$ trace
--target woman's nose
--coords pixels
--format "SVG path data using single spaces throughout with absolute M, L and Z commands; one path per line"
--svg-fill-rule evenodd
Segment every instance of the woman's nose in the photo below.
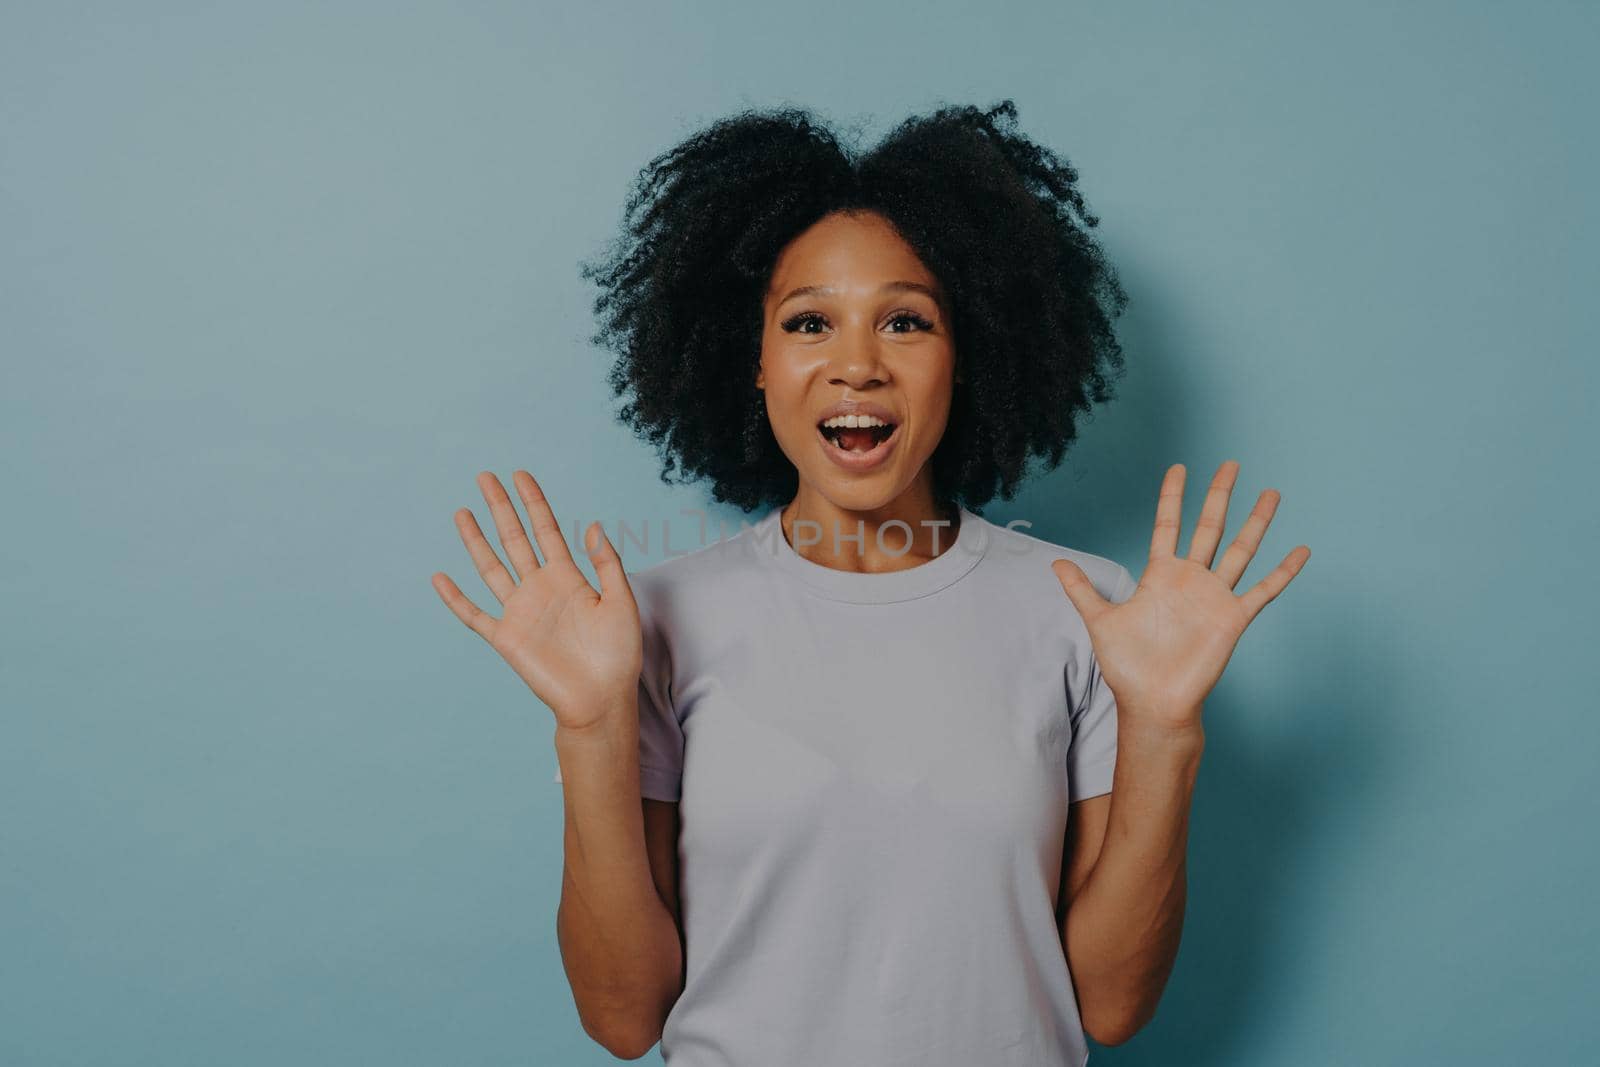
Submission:
M 829 381 L 859 388 L 871 383 L 881 383 L 886 380 L 887 372 L 881 359 L 875 334 L 869 329 L 847 331 L 839 337 L 830 354 Z

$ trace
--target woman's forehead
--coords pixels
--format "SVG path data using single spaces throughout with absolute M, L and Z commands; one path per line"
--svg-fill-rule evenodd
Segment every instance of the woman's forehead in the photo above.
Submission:
M 872 296 L 887 288 L 920 289 L 937 295 L 941 288 L 937 279 L 889 222 L 876 214 L 861 213 L 849 215 L 835 213 L 821 219 L 791 241 L 778 256 L 768 287 L 768 299 L 786 300 L 798 290 L 804 295 Z

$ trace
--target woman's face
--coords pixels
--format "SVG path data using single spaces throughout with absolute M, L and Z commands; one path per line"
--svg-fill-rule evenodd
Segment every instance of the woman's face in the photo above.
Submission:
M 800 474 L 800 493 L 817 492 L 840 509 L 855 511 L 927 507 L 932 504 L 930 458 L 943 435 L 951 406 L 955 359 L 946 295 L 937 280 L 882 215 L 836 213 L 826 216 L 793 240 L 778 257 L 765 295 L 760 370 L 755 384 L 764 390 L 766 410 L 778 444 Z M 887 426 L 827 427 L 821 425 L 838 405 L 860 404 Z

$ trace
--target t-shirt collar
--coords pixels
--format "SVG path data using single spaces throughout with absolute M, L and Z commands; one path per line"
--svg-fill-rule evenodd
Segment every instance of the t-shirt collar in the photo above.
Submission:
M 760 559 L 805 585 L 809 590 L 828 599 L 857 603 L 885 603 L 915 599 L 943 590 L 972 570 L 988 551 L 993 541 L 992 531 L 981 517 L 960 506 L 960 529 L 954 543 L 949 543 L 950 527 L 940 527 L 941 553 L 931 560 L 906 569 L 875 573 L 847 571 L 818 564 L 799 554 L 784 537 L 781 522 L 782 506 L 776 506 L 749 530 L 751 548 Z M 890 528 L 883 535 L 884 544 L 892 548 L 902 542 L 902 531 Z M 841 542 L 847 552 L 855 542 L 842 540 L 853 531 L 840 530 Z

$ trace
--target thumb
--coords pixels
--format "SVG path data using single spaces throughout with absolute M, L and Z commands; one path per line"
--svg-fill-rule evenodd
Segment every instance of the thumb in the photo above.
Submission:
M 1098 591 L 1082 570 L 1071 559 L 1055 559 L 1051 565 L 1066 594 L 1087 624 L 1091 624 L 1098 615 L 1110 608 L 1110 602 L 1101 596 Z
M 616 597 L 622 600 L 631 600 L 631 589 L 627 581 L 621 559 L 615 548 L 606 536 L 602 525 L 597 519 L 586 529 L 584 540 L 586 549 L 601 585 L 602 598 Z

